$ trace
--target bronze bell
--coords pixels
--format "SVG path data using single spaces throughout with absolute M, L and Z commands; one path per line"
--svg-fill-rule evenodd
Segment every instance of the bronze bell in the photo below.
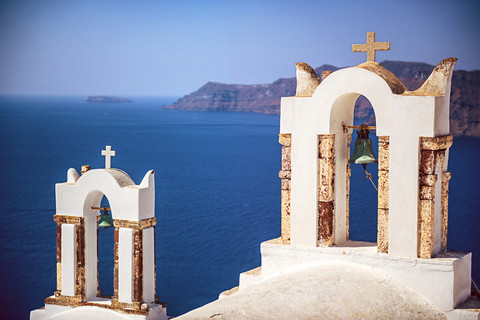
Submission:
M 106 207 L 100 208 L 92 207 L 92 209 L 103 210 L 103 213 L 102 213 L 98 222 L 98 227 L 103 227 L 105 231 L 109 227 L 114 227 L 112 217 L 106 212 L 110 210 L 111 209 L 105 206 Z
M 365 167 L 369 163 L 377 163 L 378 161 L 374 153 L 372 146 L 372 142 L 368 135 L 369 131 L 366 124 L 362 124 L 359 129 L 357 133 L 358 135 L 352 157 L 350 158 L 349 163 L 356 164 L 361 164 Z

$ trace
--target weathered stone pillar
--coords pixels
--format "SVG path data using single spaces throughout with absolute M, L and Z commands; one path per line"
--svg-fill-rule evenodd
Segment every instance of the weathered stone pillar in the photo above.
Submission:
M 345 205 L 346 216 L 345 218 L 346 224 L 345 228 L 346 232 L 346 238 L 345 238 L 348 242 L 349 238 L 349 200 L 350 186 L 351 170 L 350 165 L 347 160 L 346 167 L 346 207 Z M 347 133 L 347 155 L 350 155 L 350 146 L 352 135 L 351 133 Z M 323 72 L 322 75 L 323 77 Z
M 318 213 L 317 236 L 317 241 L 318 245 L 329 246 L 334 244 L 334 188 L 334 146 L 335 138 L 334 134 L 329 134 L 327 135 L 319 135 L 318 138 Z
M 57 237 L 56 242 L 57 246 L 56 257 L 57 262 L 56 266 L 57 274 L 57 293 L 58 291 L 61 295 L 61 264 L 61 238 L 62 234 L 61 229 L 61 223 L 57 223 Z
M 85 300 L 85 296 L 86 291 L 85 284 L 85 232 L 84 219 L 86 218 L 81 218 L 82 223 L 80 225 L 76 225 L 76 241 L 77 255 L 76 278 L 76 295 L 82 296 L 82 301 Z
M 118 277 L 119 257 L 119 249 L 118 245 L 119 239 L 119 228 L 115 226 L 114 235 L 114 246 L 113 251 L 114 257 L 114 275 L 113 279 L 114 285 L 113 296 L 112 300 L 114 300 L 118 301 L 118 289 L 119 281 Z
M 447 249 L 448 217 L 448 198 L 449 186 L 449 182 L 451 178 L 451 173 L 446 171 L 442 173 L 442 194 L 441 198 L 442 218 L 442 251 L 445 251 Z
M 291 221 L 290 210 L 291 188 L 291 134 L 279 134 L 279 143 L 282 144 L 282 168 L 279 172 L 279 178 L 281 178 L 281 217 L 282 215 L 281 224 L 281 239 L 284 244 L 289 244 L 291 239 Z
M 55 293 L 55 297 L 61 300 L 80 302 L 84 301 L 86 296 L 85 295 L 85 218 L 83 217 L 60 215 L 55 215 L 54 220 L 57 224 L 57 290 Z M 72 246 L 73 252 L 70 252 L 71 260 L 64 256 L 63 259 L 67 259 L 68 264 L 72 266 L 73 274 L 69 271 L 68 273 L 69 277 L 74 283 L 70 288 L 71 294 L 66 295 L 62 293 L 62 246 L 64 235 L 62 226 L 69 226 L 72 231 L 70 239 L 73 239 Z
M 97 226 L 96 231 L 96 250 L 97 254 L 96 265 L 96 284 L 97 292 L 96 296 L 99 297 L 103 296 L 102 295 L 101 288 L 100 290 L 99 283 L 99 260 L 98 256 L 99 248 L 99 230 Z M 96 224 L 98 227 L 98 223 L 100 219 L 100 216 L 96 216 Z M 82 165 L 82 171 L 83 169 L 84 165 L 83 167 Z
M 378 139 L 379 143 L 378 160 L 378 217 L 377 225 L 378 223 L 377 232 L 377 252 L 388 253 L 388 231 L 389 225 L 388 221 L 389 209 L 389 160 L 390 156 L 389 145 L 389 136 L 379 136 Z
M 434 254 L 434 249 L 435 241 L 441 241 L 441 249 L 445 251 L 447 240 L 448 210 L 448 182 L 450 178 L 450 173 L 446 172 L 445 157 L 446 150 L 452 145 L 453 140 L 452 136 L 444 136 L 435 138 L 425 137 L 420 137 L 420 144 L 419 182 L 418 227 L 418 237 L 417 254 L 419 258 L 432 258 Z M 441 200 L 441 212 L 435 212 L 435 189 L 437 183 L 441 183 Z M 441 223 L 441 239 L 435 239 L 435 215 L 441 215 L 440 219 Z M 440 172 L 436 171 L 440 162 Z M 443 178 L 438 179 L 439 173 Z
M 134 265 L 133 272 L 133 292 L 134 290 L 133 299 L 134 302 L 142 302 L 143 298 L 143 230 L 134 230 L 134 248 L 133 267 Z
M 144 229 L 154 227 L 156 223 L 156 218 L 152 218 L 139 221 L 134 221 L 114 219 L 115 233 L 114 256 L 115 261 L 114 272 L 114 296 L 112 300 L 112 307 L 119 309 L 123 309 L 128 308 L 136 310 L 141 310 L 144 299 L 144 288 L 143 284 L 144 274 L 144 261 L 143 233 Z M 121 290 L 120 285 L 119 272 L 121 262 L 126 271 L 131 270 L 131 278 L 130 276 L 131 286 L 127 282 L 123 284 L 124 288 L 131 288 L 131 300 L 130 302 L 122 302 L 118 300 L 121 299 L 119 290 Z M 119 256 L 121 232 L 128 233 L 125 231 L 131 231 L 132 250 L 131 252 L 132 256 L 129 262 L 126 256 L 124 261 L 120 261 L 120 254 Z M 156 279 L 156 274 L 150 275 L 146 278 L 151 279 Z M 130 293 L 124 294 L 125 297 L 130 295 Z M 155 266 L 152 269 L 155 274 Z M 154 249 L 149 251 L 153 254 Z M 121 245 L 129 246 L 126 243 Z M 125 281 L 128 278 L 121 278 Z

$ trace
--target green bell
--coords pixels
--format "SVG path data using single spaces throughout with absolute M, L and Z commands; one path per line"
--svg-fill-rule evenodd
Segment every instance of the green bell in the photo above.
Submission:
M 103 212 L 101 215 L 98 223 L 98 227 L 104 227 L 105 232 L 108 227 L 113 227 L 113 222 L 112 218 L 107 212 L 107 210 L 110 210 L 106 207 L 100 209 L 104 211 Z
M 365 167 L 369 163 L 377 163 L 378 161 L 374 153 L 372 146 L 372 140 L 368 137 L 369 131 L 366 124 L 362 124 L 357 132 L 358 136 L 355 145 L 354 151 L 352 156 L 349 161 L 349 163 L 354 164 L 361 164 Z

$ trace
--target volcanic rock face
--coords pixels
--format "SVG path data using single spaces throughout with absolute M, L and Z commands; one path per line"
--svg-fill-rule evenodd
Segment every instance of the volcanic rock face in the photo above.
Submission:
M 461 70 L 454 72 L 453 77 L 451 94 L 450 117 L 450 127 L 451 133 L 455 135 L 476 136 L 480 136 L 480 70 L 469 72 Z
M 185 96 L 172 105 L 164 108 L 174 109 L 204 111 L 219 111 L 254 112 L 268 114 L 280 114 L 280 97 L 295 96 L 296 92 L 296 78 L 281 78 L 270 84 L 250 85 L 238 85 L 209 82 L 195 92 Z M 460 70 L 453 73 L 451 94 L 450 125 L 451 134 L 459 136 L 480 136 L 480 71 L 466 71 Z M 425 81 L 433 70 L 434 66 L 424 63 L 393 61 L 383 61 L 382 65 L 396 75 L 403 84 L 411 91 L 418 89 Z M 369 124 L 374 124 L 375 118 L 370 104 L 366 98 L 362 96 L 357 101 L 355 109 L 355 117 L 363 119 Z M 320 77 L 323 71 L 335 71 L 340 68 L 329 65 L 323 65 L 315 70 Z
M 174 104 L 165 108 L 188 110 L 207 111 L 225 111 L 248 112 L 255 112 L 269 114 L 279 114 L 280 104 L 280 98 L 283 96 L 290 96 L 295 95 L 295 84 L 296 82 L 294 78 L 288 79 L 280 79 L 271 84 L 251 85 L 244 85 L 226 84 L 214 82 L 209 82 L 196 91 L 180 99 Z

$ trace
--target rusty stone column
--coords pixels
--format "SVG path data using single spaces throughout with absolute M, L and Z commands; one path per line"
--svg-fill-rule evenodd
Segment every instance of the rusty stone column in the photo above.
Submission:
M 57 236 L 56 243 L 57 247 L 56 256 L 57 264 L 56 262 L 57 278 L 57 291 L 60 295 L 61 293 L 61 286 L 62 274 L 61 270 L 62 266 L 61 259 L 61 252 L 62 228 L 62 224 L 57 222 Z
M 54 295 L 57 300 L 66 302 L 76 303 L 84 301 L 86 297 L 85 292 L 85 218 L 83 217 L 62 215 L 54 215 L 54 220 L 57 224 L 57 289 Z M 62 224 L 71 224 L 75 225 L 75 252 L 76 256 L 75 275 L 75 296 L 63 296 L 61 293 L 61 288 L 62 278 L 61 274 L 62 270 L 62 252 L 61 248 L 62 242 Z M 49 297 L 45 301 L 56 300 Z
M 96 264 L 97 264 L 96 268 L 97 272 L 96 273 L 96 277 L 97 297 L 101 297 L 102 295 L 101 288 L 100 290 L 99 283 L 99 260 L 98 256 L 99 248 L 99 230 L 97 226 L 96 231 L 96 249 L 97 255 Z M 96 219 L 96 224 L 98 227 L 98 223 L 100 219 L 100 216 L 97 216 Z M 83 165 L 82 168 L 83 170 Z
M 114 287 L 112 300 L 116 300 L 118 303 L 118 292 L 119 282 L 118 278 L 119 262 L 119 228 L 115 226 L 114 235 L 114 249 L 113 247 L 114 255 L 114 272 L 113 283 Z
M 351 170 L 350 165 L 347 160 L 346 167 L 346 207 L 345 205 L 346 215 L 345 219 L 346 223 L 346 239 L 348 242 L 349 238 L 349 202 L 350 186 Z M 351 133 L 347 133 L 347 155 L 350 155 L 350 146 L 352 134 Z
M 329 134 L 327 135 L 319 135 L 318 138 L 318 211 L 317 238 L 318 245 L 329 246 L 334 244 L 334 164 L 334 150 L 335 134 Z
M 441 191 L 442 195 L 441 195 L 442 225 L 442 251 L 445 251 L 447 249 L 448 217 L 448 198 L 449 186 L 449 182 L 451 178 L 451 173 L 446 171 L 442 173 L 442 187 Z
M 290 210 L 291 188 L 291 134 L 279 134 L 279 143 L 282 144 L 282 168 L 279 172 L 279 178 L 281 178 L 281 217 L 282 215 L 281 224 L 281 239 L 284 244 L 290 244 L 291 236 L 291 221 Z
M 156 226 L 156 218 L 154 217 L 148 219 L 137 221 L 114 219 L 115 232 L 114 237 L 114 285 L 114 295 L 112 301 L 112 307 L 115 309 L 125 309 L 142 310 L 143 296 L 143 245 L 143 229 Z M 118 301 L 119 275 L 119 229 L 122 228 L 133 229 L 133 261 L 132 288 L 133 292 L 132 299 L 132 303 L 124 303 Z M 153 277 L 156 280 L 156 270 Z
M 155 303 L 159 303 L 159 298 L 157 294 L 157 289 L 156 285 L 157 277 L 156 278 L 157 273 L 156 256 L 156 250 L 154 250 L 154 294 L 154 299 Z M 153 234 L 153 238 L 154 248 L 156 247 L 156 241 L 155 226 L 153 226 L 154 230 Z
M 76 225 L 75 229 L 76 233 L 77 264 L 76 267 L 76 295 L 82 296 L 82 302 L 85 298 L 85 233 L 84 218 L 82 218 L 82 222 L 80 225 Z
M 378 199 L 377 244 L 377 252 L 388 253 L 388 235 L 389 227 L 388 223 L 389 209 L 389 142 L 389 136 L 378 136 L 379 145 L 378 152 L 379 153 L 378 160 Z
M 134 253 L 133 260 L 133 302 L 143 302 L 143 230 L 134 230 L 134 242 L 133 255 Z
M 448 217 L 448 184 L 450 173 L 446 172 L 442 173 L 442 181 L 438 181 L 438 174 L 435 172 L 439 161 L 442 172 L 444 170 L 445 152 L 452 144 L 453 140 L 452 136 L 444 136 L 435 138 L 425 137 L 420 137 L 420 153 L 419 174 L 418 235 L 417 254 L 419 258 L 432 258 L 434 249 L 435 233 L 434 235 L 435 225 L 435 187 L 436 183 L 442 183 L 441 202 L 442 212 L 438 213 L 442 215 L 441 239 L 442 243 L 442 250 L 446 250 L 446 244 Z M 444 180 L 443 175 L 446 175 L 446 186 L 443 185 Z

